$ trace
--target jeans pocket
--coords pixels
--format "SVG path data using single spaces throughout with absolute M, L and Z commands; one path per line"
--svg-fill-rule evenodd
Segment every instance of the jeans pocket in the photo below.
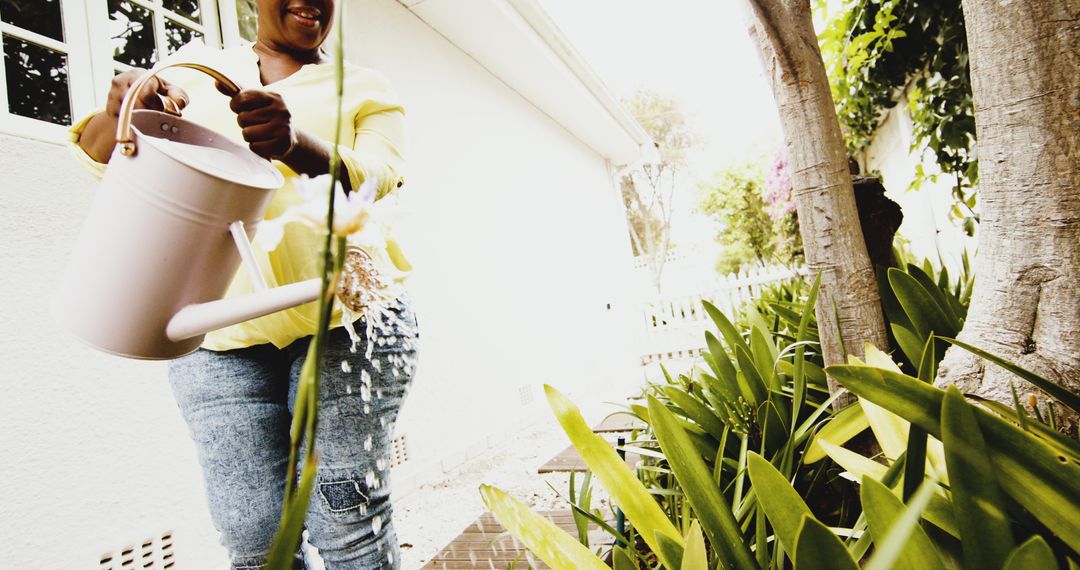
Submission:
M 322 498 L 326 503 L 330 512 L 338 513 L 358 509 L 369 502 L 369 496 L 364 492 L 361 480 L 355 479 L 343 480 L 319 483 L 319 492 Z

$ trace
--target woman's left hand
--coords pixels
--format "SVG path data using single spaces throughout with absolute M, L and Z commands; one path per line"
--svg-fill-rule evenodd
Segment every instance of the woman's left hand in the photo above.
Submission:
M 231 98 L 230 107 L 237 115 L 237 121 L 243 132 L 243 137 L 253 152 L 266 159 L 281 159 L 295 147 L 298 141 L 298 132 L 292 126 L 290 113 L 282 97 L 274 92 L 258 89 L 243 89 Z

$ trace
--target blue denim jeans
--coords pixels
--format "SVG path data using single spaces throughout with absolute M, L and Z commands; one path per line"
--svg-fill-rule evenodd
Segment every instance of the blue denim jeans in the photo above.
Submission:
M 320 381 L 320 415 L 315 444 L 319 459 L 317 478 L 306 522 L 310 543 L 318 550 L 327 570 L 399 568 L 400 553 L 391 518 L 389 474 L 393 425 L 414 374 L 418 333 L 414 314 L 401 300 L 391 306 L 385 316 L 369 328 L 364 318 L 354 324 L 359 340 L 355 347 L 346 329 L 334 328 L 328 338 L 325 363 Z M 210 513 L 235 570 L 261 568 L 279 523 L 289 450 L 289 431 L 298 377 L 311 337 L 298 340 L 282 350 L 268 344 L 219 352 L 201 350 L 170 363 L 169 376 L 175 398 L 196 444 L 205 479 Z M 303 568 L 302 557 L 298 554 L 295 568 Z

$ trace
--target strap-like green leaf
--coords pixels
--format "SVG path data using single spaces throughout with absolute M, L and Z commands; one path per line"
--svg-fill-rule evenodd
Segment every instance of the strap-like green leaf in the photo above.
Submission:
M 681 545 L 682 537 L 657 503 L 628 466 L 604 438 L 593 433 L 576 406 L 553 387 L 545 385 L 545 391 L 550 405 L 565 432 L 590 469 L 608 492 L 614 504 L 619 506 L 653 551 L 662 557 L 662 552 L 655 537 L 657 533 L 662 533 Z M 662 562 L 670 568 L 679 568 L 678 564 L 662 558 Z M 694 449 L 687 436 L 687 453 L 692 453 Z M 651 405 L 648 418 L 655 423 Z
M 1037 535 L 1030 538 L 1012 551 L 1006 560 L 1003 570 L 1019 570 L 1042 569 L 1051 570 L 1058 567 L 1057 561 L 1051 549 L 1045 540 Z
M 501 525 L 515 537 L 534 554 L 555 570 L 609 570 L 607 566 L 587 548 L 566 532 L 544 517 L 530 510 L 527 506 L 497 488 L 486 485 L 480 485 L 480 494 L 485 504 Z
M 1010 496 L 1028 510 L 1076 551 L 1080 551 L 1080 526 L 1074 522 L 1080 519 L 1080 467 L 1073 457 L 1063 454 L 1040 438 L 997 416 L 983 410 L 973 409 L 987 444 L 987 449 L 1000 486 Z M 921 427 L 934 437 L 941 438 L 941 412 L 944 392 L 914 378 L 886 370 L 862 366 L 832 366 L 826 372 L 858 396 L 872 401 Z
M 935 494 L 937 484 L 932 480 L 927 480 L 911 500 L 910 504 L 897 515 L 888 526 L 888 532 L 874 534 L 875 550 L 874 555 L 863 570 L 890 570 L 897 567 L 908 567 L 920 570 L 924 568 L 938 568 L 942 566 L 939 557 L 935 563 L 936 552 L 919 525 L 923 511 Z M 916 562 L 915 566 L 901 566 L 897 564 L 902 560 Z M 916 534 L 921 534 L 921 539 L 911 540 Z M 879 519 L 888 517 L 879 512 Z M 890 492 L 885 488 L 885 493 L 891 496 Z M 875 527 L 871 522 L 871 533 Z M 921 550 L 913 552 L 908 548 Z M 905 555 L 914 555 L 911 559 Z
M 972 408 L 955 386 L 950 386 L 942 401 L 942 438 L 951 483 L 952 499 L 963 546 L 965 567 L 971 570 L 986 568 L 1000 568 L 1015 544 L 1008 517 L 1004 509 L 1004 499 L 997 483 L 993 467 L 986 452 L 986 444 Z
M 804 515 L 797 534 L 794 560 L 796 570 L 858 570 L 858 565 L 839 538 L 825 525 L 809 515 Z
M 711 303 L 707 301 L 703 301 L 703 306 L 706 312 L 717 326 L 733 354 L 737 347 L 741 346 L 749 352 L 749 347 L 738 330 L 730 320 L 718 309 Z
M 1043 377 L 1000 357 L 953 338 L 940 338 L 944 341 L 960 347 L 982 358 L 990 361 L 1006 369 L 1041 389 L 1064 405 L 1080 414 L 1080 396 L 1071 392 L 1067 389 Z
M 648 404 L 652 425 L 658 441 L 679 483 L 684 490 L 685 496 L 721 559 L 727 567 L 738 569 L 749 569 L 757 567 L 744 541 L 737 522 L 728 503 L 714 483 L 711 474 L 687 435 L 670 412 L 655 398 L 649 397 Z M 679 565 L 667 565 L 673 568 Z
M 796 549 L 796 540 L 803 516 L 813 516 L 811 511 L 786 478 L 767 460 L 752 451 L 748 456 L 747 464 L 749 476 L 759 501 L 777 537 L 788 553 L 794 554 Z
M 725 423 L 705 405 L 682 390 L 674 386 L 665 386 L 663 390 L 673 403 L 685 413 L 686 417 L 694 421 L 702 428 L 718 440 L 723 436 Z
M 876 545 L 880 546 L 892 530 L 897 528 L 897 523 L 904 512 L 906 506 L 886 486 L 870 478 L 863 478 L 861 497 L 863 511 L 866 515 L 870 531 Z M 909 539 L 902 543 L 891 568 L 917 570 L 932 570 L 944 567 L 933 544 L 922 528 L 917 525 L 912 525 Z M 933 485 L 929 481 L 924 485 Z
M 684 550 L 681 566 L 681 570 L 709 570 L 704 539 L 701 528 L 697 520 L 692 520 L 690 529 L 686 538 L 686 546 Z
M 921 338 L 926 338 L 932 333 L 940 335 L 951 336 L 958 332 L 957 324 L 950 319 L 931 294 L 912 276 L 896 268 L 888 270 L 888 279 L 897 298 L 911 322 L 914 330 Z
M 741 375 L 745 381 L 752 395 L 752 399 L 747 400 L 754 408 L 767 399 L 767 386 L 764 379 L 758 371 L 751 355 L 748 349 L 741 346 L 735 349 Z
M 804 463 L 815 463 L 828 455 L 818 442 L 823 440 L 838 446 L 842 445 L 869 427 L 869 422 L 858 401 L 835 413 L 818 432 L 807 449 L 803 459 Z

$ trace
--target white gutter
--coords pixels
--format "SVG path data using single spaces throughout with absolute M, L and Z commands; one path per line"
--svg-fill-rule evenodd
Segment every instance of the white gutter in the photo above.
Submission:
M 396 0 L 438 33 L 600 155 L 620 167 L 656 160 L 657 152 L 650 137 L 611 93 L 600 78 L 584 60 L 536 0 Z
M 655 154 L 655 146 L 651 138 L 618 100 L 613 96 L 597 73 L 587 63 L 569 41 L 555 22 L 542 7 L 537 0 L 506 0 L 552 50 L 635 142 L 650 154 Z

